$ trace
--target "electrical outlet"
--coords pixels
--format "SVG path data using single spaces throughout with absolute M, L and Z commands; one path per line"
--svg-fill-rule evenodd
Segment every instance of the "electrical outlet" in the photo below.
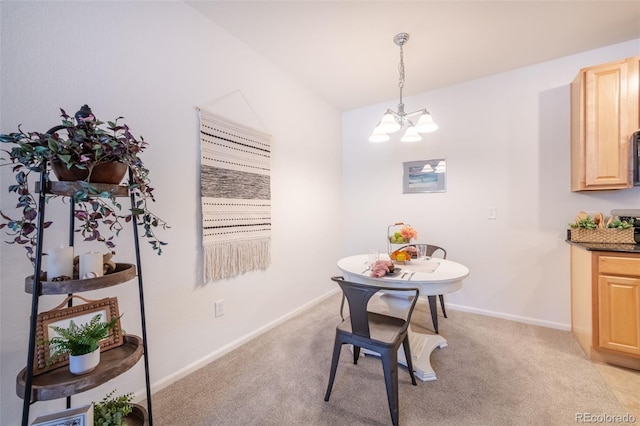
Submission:
M 488 214 L 487 219 L 494 220 L 498 219 L 497 218 L 497 208 L 493 207 L 488 209 Z
M 220 317 L 224 315 L 224 300 L 220 300 L 215 302 L 215 318 Z

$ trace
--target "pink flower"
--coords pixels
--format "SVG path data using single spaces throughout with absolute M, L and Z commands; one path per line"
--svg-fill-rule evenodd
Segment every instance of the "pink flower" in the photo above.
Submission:
M 412 227 L 408 225 L 405 225 L 399 232 L 405 240 L 409 240 L 412 239 L 417 238 L 418 234 L 416 230 Z

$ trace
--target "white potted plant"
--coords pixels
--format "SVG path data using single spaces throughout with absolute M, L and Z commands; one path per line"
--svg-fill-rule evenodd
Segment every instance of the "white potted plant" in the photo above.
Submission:
M 107 322 L 101 322 L 101 315 L 97 314 L 87 323 L 79 326 L 72 320 L 67 328 L 56 326 L 51 327 L 59 335 L 50 339 L 45 342 L 52 351 L 50 360 L 67 353 L 69 354 L 69 369 L 72 374 L 81 375 L 89 372 L 96 368 L 100 361 L 100 347 L 99 342 L 105 338 L 107 338 L 116 325 L 120 317 L 115 317 Z

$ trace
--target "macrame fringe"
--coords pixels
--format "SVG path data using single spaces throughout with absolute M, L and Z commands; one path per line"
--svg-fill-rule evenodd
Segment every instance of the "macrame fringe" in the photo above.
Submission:
M 270 265 L 270 238 L 252 240 L 211 243 L 207 244 L 204 248 L 205 264 L 205 281 L 226 279 L 237 275 L 256 270 L 264 270 Z

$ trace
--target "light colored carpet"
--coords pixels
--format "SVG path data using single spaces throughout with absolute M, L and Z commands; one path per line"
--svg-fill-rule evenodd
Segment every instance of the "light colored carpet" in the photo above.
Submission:
M 440 332 L 448 341 L 448 347 L 435 350 L 431 358 L 438 380 L 412 386 L 407 370 L 401 366 L 399 376 L 400 424 L 409 425 L 576 425 L 576 413 L 623 415 L 627 412 L 606 384 L 594 365 L 587 360 L 571 333 L 451 310 L 445 320 L 440 312 Z M 323 400 L 328 378 L 335 328 L 339 320 L 340 295 L 335 295 L 154 395 L 153 418 L 157 425 L 384 425 L 391 423 L 387 402 L 381 363 L 377 357 L 360 358 L 358 365 L 352 364 L 351 353 L 346 345 L 343 349 L 330 401 Z M 414 313 L 413 328 L 419 332 L 432 329 L 427 305 L 421 302 Z

